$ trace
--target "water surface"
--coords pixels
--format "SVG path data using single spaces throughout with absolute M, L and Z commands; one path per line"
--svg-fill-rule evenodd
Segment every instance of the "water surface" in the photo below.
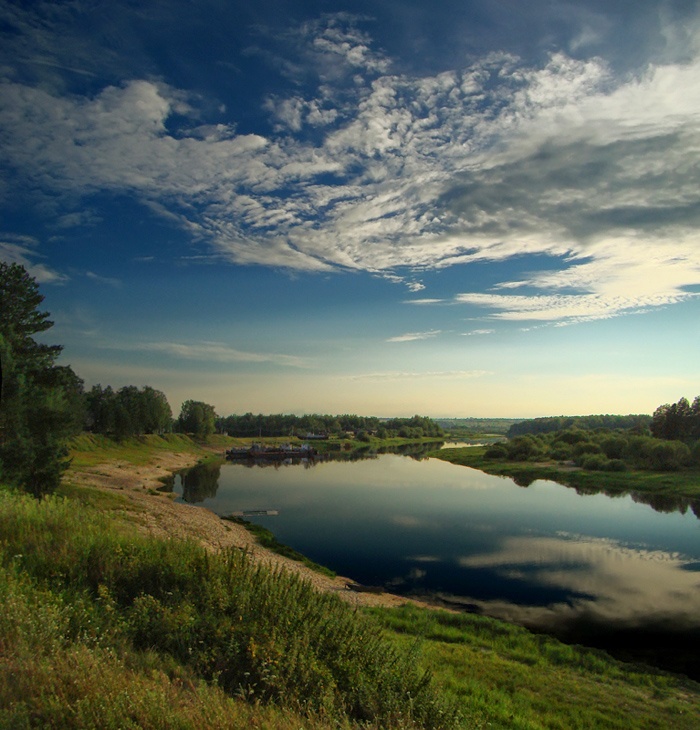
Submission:
M 194 470 L 176 479 L 175 490 L 183 500 L 203 505 L 222 515 L 237 511 L 278 510 L 278 516 L 250 518 L 273 531 L 277 538 L 314 560 L 362 584 L 382 587 L 397 593 L 428 596 L 452 606 L 511 620 L 570 641 L 602 646 L 626 655 L 643 657 L 690 674 L 700 674 L 695 657 L 700 646 L 700 525 L 698 505 L 680 501 L 675 505 L 662 499 L 663 513 L 629 496 L 583 495 L 553 482 L 537 481 L 524 489 L 511 480 L 434 459 L 421 460 L 387 453 L 370 459 L 262 466 L 227 463 L 218 467 Z

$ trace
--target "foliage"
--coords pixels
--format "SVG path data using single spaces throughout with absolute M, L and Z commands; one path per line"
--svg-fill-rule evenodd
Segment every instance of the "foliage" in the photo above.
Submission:
M 445 430 L 450 437 L 457 437 L 470 438 L 486 434 L 491 435 L 506 435 L 510 427 L 517 423 L 521 423 L 520 419 L 506 418 L 437 418 L 436 421 L 439 426 Z
M 655 437 L 673 441 L 684 441 L 688 443 L 700 440 L 700 396 L 696 396 L 691 406 L 686 398 L 681 398 L 676 404 L 665 404 L 658 407 L 653 415 L 650 430 Z
M 649 416 L 644 414 L 614 415 L 603 415 L 542 417 L 514 423 L 508 430 L 507 435 L 510 439 L 516 436 L 528 434 L 539 435 L 557 431 L 572 429 L 592 430 L 601 428 L 614 430 L 621 429 L 633 429 L 642 432 L 649 428 L 651 420 Z
M 700 448 L 692 449 L 682 441 L 670 441 L 639 434 L 634 431 L 612 431 L 607 429 L 585 430 L 574 427 L 565 430 L 549 432 L 537 435 L 530 434 L 519 436 L 491 447 L 484 452 L 485 458 L 502 461 L 541 461 L 570 462 L 583 469 L 601 471 L 623 471 L 628 468 L 656 471 L 673 471 L 692 466 L 700 466 Z
M 217 417 L 213 406 L 200 401 L 186 400 L 182 405 L 180 414 L 177 423 L 177 430 L 183 433 L 189 433 L 201 438 L 203 438 L 215 432 Z
M 218 420 L 217 425 L 218 430 L 231 436 L 240 437 L 304 436 L 308 434 L 342 436 L 348 433 L 356 434 L 365 433 L 369 435 L 375 434 L 381 438 L 393 438 L 397 436 L 405 438 L 442 437 L 444 433 L 441 427 L 432 419 L 417 415 L 410 418 L 400 418 L 384 419 L 346 414 L 342 415 L 331 415 L 309 414 L 301 416 L 290 414 L 257 415 L 247 413 L 243 415 L 231 415 Z
M 381 620 L 397 640 L 409 644 L 417 638 L 422 639 L 421 665 L 432 669 L 434 683 L 457 702 L 466 717 L 465 727 L 501 729 L 590 728 L 602 729 L 696 728 L 700 722 L 699 684 L 641 666 L 615 661 L 601 651 L 563 644 L 551 637 L 534 634 L 520 627 L 474 614 L 422 609 L 409 605 L 393 609 L 371 609 L 371 614 Z
M 67 440 L 82 428 L 82 382 L 69 367 L 55 365 L 61 347 L 39 343 L 33 338 L 53 326 L 46 313 L 37 310 L 43 299 L 35 281 L 21 265 L 0 263 L 0 473 L 5 481 L 39 496 L 55 491 L 66 466 Z
M 159 665 L 179 667 L 183 674 L 215 684 L 230 696 L 287 707 L 304 714 L 318 714 L 342 724 L 349 720 L 375 723 L 381 727 L 452 727 L 456 715 L 439 700 L 425 672 L 416 668 L 416 649 L 391 646 L 373 620 L 359 615 L 333 595 L 316 593 L 311 586 L 291 574 L 253 565 L 246 555 L 232 549 L 213 556 L 198 544 L 185 541 L 148 539 L 118 528 L 99 513 L 55 497 L 38 502 L 0 492 L 0 567 L 18 581 L 22 575 L 37 590 L 61 604 L 56 620 L 45 628 L 45 645 L 51 641 L 137 657 L 157 656 Z M 10 643 L 24 640 L 17 636 Z
M 574 488 L 581 494 L 603 493 L 612 496 L 629 493 L 633 500 L 648 504 L 658 511 L 678 511 L 684 513 L 690 510 L 700 518 L 700 468 L 691 466 L 674 471 L 642 469 L 631 466 L 631 462 L 614 459 L 607 462 L 605 471 L 592 471 L 576 465 L 571 461 L 558 462 L 553 459 L 545 459 L 533 461 L 511 461 L 506 458 L 490 456 L 493 448 L 475 447 L 445 449 L 430 452 L 428 456 L 483 471 L 490 474 L 511 477 L 518 485 L 526 487 L 537 480 L 550 480 Z M 700 456 L 699 448 L 694 458 Z
M 164 393 L 145 385 L 141 390 L 135 386 L 126 386 L 115 392 L 109 385 L 104 388 L 99 384 L 92 387 L 86 394 L 86 427 L 88 431 L 105 435 L 111 435 L 121 439 L 144 434 L 164 434 L 172 429 L 172 411 Z

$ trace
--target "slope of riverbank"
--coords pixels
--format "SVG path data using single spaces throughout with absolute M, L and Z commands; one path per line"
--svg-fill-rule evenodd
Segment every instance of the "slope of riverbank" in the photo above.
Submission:
M 0 728 L 60 727 L 217 728 L 255 727 L 273 730 L 336 728 L 551 728 L 694 728 L 700 726 L 700 685 L 686 678 L 614 660 L 602 652 L 569 645 L 487 617 L 421 608 L 400 597 L 347 590 L 348 579 L 326 577 L 260 547 L 242 526 L 224 521 L 204 508 L 175 503 L 163 488 L 170 472 L 222 454 L 221 440 L 200 445 L 178 435 L 119 444 L 85 437 L 75 445 L 73 464 L 62 489 L 66 500 L 3 499 L 0 514 L 0 600 L 7 609 L 0 616 L 0 671 L 11 680 L 0 687 Z M 225 588 L 228 580 L 247 580 L 244 593 L 236 584 Z M 424 677 L 407 692 L 406 677 Z M 226 685 L 234 689 L 235 700 L 221 692 Z M 384 627 L 380 643 L 375 630 L 378 621 Z M 319 652 L 301 665 L 301 654 Z M 331 692 L 342 705 L 331 710 Z M 396 694 L 375 695 L 383 686 Z M 433 676 L 428 695 L 425 691 L 428 674 Z M 236 671 L 247 680 L 239 686 Z M 256 568 L 248 569 L 246 554 Z M 234 598 L 233 612 L 225 607 Z
M 223 520 L 206 508 L 175 502 L 163 487 L 169 476 L 178 471 L 193 466 L 203 460 L 221 457 L 223 449 L 219 438 L 202 445 L 181 437 L 161 438 L 148 436 L 141 445 L 133 442 L 118 446 L 107 440 L 84 436 L 77 440 L 73 453 L 73 462 L 66 476 L 63 493 L 68 494 L 87 489 L 118 496 L 124 510 L 143 533 L 159 538 L 193 539 L 209 550 L 216 551 L 231 547 L 246 551 L 255 562 L 274 568 L 280 568 L 302 577 L 320 591 L 336 594 L 346 602 L 356 606 L 398 606 L 408 600 L 391 594 L 364 591 L 350 579 L 341 576 L 329 577 L 311 569 L 298 561 L 290 559 L 259 545 L 252 534 L 242 525 Z M 168 445 L 186 450 L 169 450 Z

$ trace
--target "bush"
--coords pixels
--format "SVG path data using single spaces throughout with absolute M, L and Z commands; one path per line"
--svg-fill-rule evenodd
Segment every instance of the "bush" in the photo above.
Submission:
M 317 593 L 311 585 L 286 572 L 275 572 L 253 564 L 247 555 L 232 550 L 213 555 L 197 544 L 179 540 L 163 541 L 122 533 L 97 513 L 59 499 L 34 500 L 0 492 L 0 565 L 5 561 L 66 602 L 70 637 L 91 637 L 105 647 L 155 653 L 165 661 L 176 662 L 198 677 L 213 682 L 230 695 L 290 707 L 304 713 L 318 713 L 336 720 L 339 726 L 349 719 L 382 727 L 412 727 L 437 728 L 451 725 L 451 711 L 441 704 L 426 675 L 417 668 L 415 652 L 387 643 L 377 623 L 354 611 L 334 595 Z
M 553 447 L 551 454 L 552 459 L 559 461 L 569 461 L 572 457 L 572 451 L 571 446 L 565 443 L 557 442 Z
M 580 466 L 587 470 L 596 471 L 606 470 L 610 461 L 602 454 L 589 454 L 582 457 L 581 458 Z
M 691 453 L 689 447 L 684 443 L 677 441 L 665 441 L 655 444 L 651 452 L 651 465 L 653 469 L 663 470 L 668 471 L 673 470 L 677 470 L 683 466 L 689 464 L 691 460 Z
M 621 459 L 611 459 L 605 468 L 606 471 L 621 472 L 626 471 L 627 467 L 626 463 Z
M 562 441 L 571 445 L 587 440 L 590 434 L 578 428 L 570 428 L 558 433 L 556 437 L 558 441 Z
M 614 436 L 603 439 L 601 442 L 600 446 L 602 450 L 609 459 L 621 459 L 624 453 L 627 443 L 626 439 L 620 436 Z
M 507 447 L 509 459 L 517 461 L 524 461 L 538 457 L 543 454 L 543 449 L 542 442 L 535 437 L 528 435 L 524 436 L 519 436 L 509 442 Z
M 484 457 L 488 459 L 499 460 L 504 460 L 508 458 L 508 450 L 504 446 L 500 445 L 494 445 L 487 449 L 484 454 Z

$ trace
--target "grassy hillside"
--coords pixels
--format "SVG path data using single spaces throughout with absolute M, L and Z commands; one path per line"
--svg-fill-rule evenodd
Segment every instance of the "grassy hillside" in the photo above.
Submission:
M 0 724 L 0 728 L 268 728 L 272 730 L 331 728 L 693 728 L 700 727 L 700 685 L 684 678 L 611 660 L 605 653 L 570 646 L 490 618 L 413 608 L 356 610 L 332 596 L 319 594 L 297 578 L 258 567 L 238 550 L 213 555 L 189 541 L 148 539 L 137 533 L 120 494 L 74 489 L 72 498 L 54 497 L 39 502 L 0 488 Z M 175 439 L 202 458 L 211 453 L 212 444 L 196 444 L 183 437 L 157 441 L 117 445 L 90 440 L 76 444 L 76 458 L 102 464 L 106 455 L 145 461 L 160 449 L 173 449 Z
M 201 718 L 212 696 L 223 720 L 234 699 L 281 708 L 284 712 L 320 718 L 332 725 L 368 721 L 383 727 L 450 727 L 452 715 L 413 658 L 415 650 L 386 642 L 377 623 L 356 613 L 334 596 L 319 594 L 294 576 L 256 567 L 244 553 L 232 550 L 214 556 L 190 541 L 149 539 L 136 534 L 125 522 L 59 497 L 40 501 L 0 491 L 0 601 L 5 608 L 0 618 L 3 676 L 13 678 L 0 689 L 2 727 L 212 727 L 209 722 L 186 724 L 171 709 L 172 722 L 163 724 L 157 713 L 172 693 L 184 707 L 196 704 Z

